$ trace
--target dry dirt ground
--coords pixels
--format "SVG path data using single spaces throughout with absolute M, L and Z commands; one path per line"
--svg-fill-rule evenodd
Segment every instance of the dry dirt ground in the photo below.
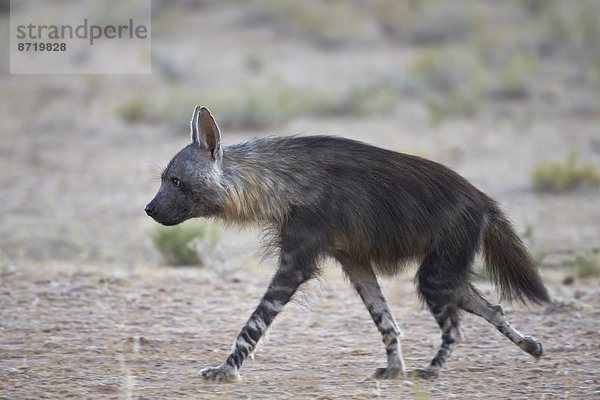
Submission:
M 504 307 L 515 327 L 544 341 L 546 356 L 537 363 L 479 318 L 464 316 L 464 339 L 438 380 L 431 382 L 406 381 L 376 382 L 364 379 L 385 362 L 385 352 L 366 310 L 333 265 L 323 281 L 310 287 L 277 320 L 265 345 L 243 366 L 241 382 L 224 386 L 201 383 L 198 370 L 223 362 L 236 335 L 267 286 L 273 262 L 255 263 L 256 232 L 222 229 L 223 258 L 215 259 L 204 269 L 167 269 L 147 233 L 156 226 L 142 211 L 157 189 L 159 170 L 188 141 L 187 120 L 197 102 L 209 106 L 215 92 L 245 99 L 248 85 L 275 77 L 299 86 L 327 91 L 382 76 L 400 78 L 429 50 L 397 40 L 371 36 L 337 47 L 322 48 L 292 34 L 283 34 L 263 19 L 250 23 L 239 1 L 188 1 L 178 3 L 153 1 L 164 9 L 153 21 L 153 75 L 144 76 L 20 76 L 7 74 L 7 34 L 0 34 L 0 159 L 0 399 L 75 398 L 444 398 L 579 399 L 600 398 L 600 294 L 597 277 L 567 285 L 561 283 L 576 255 L 586 255 L 600 246 L 600 211 L 597 188 L 559 194 L 541 194 L 532 190 L 530 178 L 533 167 L 543 160 L 564 160 L 572 149 L 585 161 L 600 169 L 600 102 L 597 89 L 576 79 L 558 79 L 561 69 L 542 60 L 524 99 L 494 102 L 482 97 L 476 116 L 450 116 L 433 125 L 425 98 L 401 95 L 390 113 L 303 115 L 260 129 L 245 127 L 222 131 L 224 145 L 264 134 L 329 134 L 353 138 L 395 150 L 420 154 L 450 166 L 500 202 L 520 233 L 529 232 L 526 239 L 533 253 L 544 262 L 544 274 L 555 302 L 545 308 Z M 418 304 L 409 274 L 383 284 L 393 312 L 405 335 L 402 348 L 409 368 L 425 366 L 439 345 L 439 331 L 432 317 Z M 119 108 L 130 100 L 180 106 L 181 121 L 150 114 L 145 121 L 131 124 L 119 117 Z M 0 33 L 8 33 L 8 15 L 0 14 Z M 271 99 L 270 87 L 266 86 L 261 99 Z
M 596 287 L 582 285 L 578 287 L 550 284 L 554 302 L 546 307 L 526 309 L 505 307 L 512 324 L 527 334 L 533 334 L 544 343 L 546 354 L 538 363 L 510 343 L 483 320 L 470 316 L 464 317 L 463 328 L 465 339 L 451 358 L 441 376 L 436 381 L 381 381 L 365 380 L 375 367 L 384 365 L 385 353 L 378 334 L 359 299 L 334 269 L 320 282 L 307 288 L 277 319 L 266 342 L 258 350 L 254 360 L 247 360 L 242 371 L 242 381 L 231 384 L 206 384 L 199 379 L 198 369 L 218 364 L 224 360 L 237 332 L 257 302 L 268 281 L 267 266 L 252 272 L 221 274 L 204 269 L 107 268 L 55 265 L 49 270 L 47 266 L 5 267 L 1 269 L 0 306 L 2 317 L 0 324 L 0 398 L 13 399 L 36 398 L 258 398 L 310 398 L 333 399 L 362 398 L 436 398 L 591 399 L 600 395 L 600 335 L 598 328 L 600 295 Z M 410 278 L 385 281 L 384 287 L 395 315 L 404 332 L 403 349 L 408 368 L 424 366 L 439 344 L 439 332 L 433 320 L 417 301 Z

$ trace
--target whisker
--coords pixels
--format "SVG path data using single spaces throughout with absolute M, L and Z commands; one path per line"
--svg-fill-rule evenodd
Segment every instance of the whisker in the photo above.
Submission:
M 151 179 L 152 182 L 156 182 L 161 180 L 166 170 L 166 167 L 164 167 L 159 164 L 151 162 L 148 163 L 148 170 L 149 168 L 152 172 L 153 177 Z

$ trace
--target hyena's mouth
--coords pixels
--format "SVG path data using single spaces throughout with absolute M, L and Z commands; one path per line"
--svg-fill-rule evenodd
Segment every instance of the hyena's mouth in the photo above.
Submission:
M 162 223 L 165 226 L 170 226 L 177 225 L 189 219 L 191 217 L 186 216 L 181 218 Z
M 181 213 L 176 215 L 172 217 L 162 218 L 159 216 L 152 216 L 155 221 L 165 226 L 171 226 L 179 224 L 185 221 L 191 217 L 188 212 L 184 212 L 186 213 Z

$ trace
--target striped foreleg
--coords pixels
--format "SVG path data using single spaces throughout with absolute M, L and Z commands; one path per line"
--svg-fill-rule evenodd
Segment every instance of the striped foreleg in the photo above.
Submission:
M 267 291 L 256 309 L 239 333 L 232 350 L 225 363 L 218 367 L 202 369 L 201 375 L 205 380 L 216 381 L 234 381 L 238 379 L 240 369 L 245 359 L 253 353 L 258 343 L 276 317 L 290 300 L 300 285 L 312 277 L 312 272 L 301 267 L 296 263 L 285 261 L 291 258 L 284 256 L 277 272 L 273 278 Z

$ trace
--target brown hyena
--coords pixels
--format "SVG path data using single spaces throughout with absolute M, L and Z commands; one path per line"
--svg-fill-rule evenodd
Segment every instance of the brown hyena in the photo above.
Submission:
M 274 319 L 302 284 L 320 274 L 320 260 L 328 256 L 336 259 L 365 304 L 385 343 L 388 366 L 375 370 L 375 378 L 394 378 L 406 374 L 399 339 L 399 330 L 375 277 L 398 274 L 407 262 L 416 261 L 420 264 L 415 280 L 421 297 L 434 316 L 442 332 L 442 344 L 427 368 L 413 371 L 419 378 L 435 377 L 461 338 L 459 327 L 461 312 L 466 311 L 482 317 L 523 350 L 537 358 L 543 354 L 541 343 L 520 333 L 510 326 L 500 306 L 490 304 L 469 281 L 474 256 L 482 248 L 487 269 L 504 300 L 547 302 L 549 297 L 533 261 L 525 247 L 496 203 L 461 176 L 436 162 L 342 138 L 322 136 L 262 138 L 222 148 L 218 126 L 207 108 L 197 106 L 191 123 L 192 141 L 171 160 L 161 177 L 161 186 L 155 197 L 145 208 L 146 213 L 163 225 L 173 225 L 195 217 L 212 217 L 239 224 L 254 223 L 267 227 L 279 256 L 279 266 L 262 300 L 240 332 L 230 355 L 222 366 L 201 370 L 201 376 L 208 380 L 227 381 L 236 379 L 243 362 L 252 352 Z

